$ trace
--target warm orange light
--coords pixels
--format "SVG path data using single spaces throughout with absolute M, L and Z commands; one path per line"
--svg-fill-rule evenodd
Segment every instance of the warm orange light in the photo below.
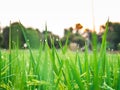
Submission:
M 79 30 L 83 28 L 83 26 L 79 23 L 77 24 L 76 25 L 76 30 Z

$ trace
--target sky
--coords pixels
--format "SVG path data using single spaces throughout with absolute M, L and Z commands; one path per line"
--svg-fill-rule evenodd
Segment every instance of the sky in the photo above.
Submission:
M 115 22 L 120 22 L 120 15 L 119 8 L 120 10 L 119 0 L 0 0 L 0 26 L 4 27 L 5 26 L 10 24 L 10 20 L 12 22 L 20 21 L 24 26 L 29 27 L 37 28 L 41 31 L 43 31 L 45 27 L 45 23 L 47 23 L 48 29 L 49 30 L 58 35 L 63 36 L 64 30 L 64 28 L 68 28 L 72 26 L 74 28 L 76 23 L 78 23 L 82 24 L 84 28 L 94 29 L 93 28 L 93 21 L 95 25 L 95 29 L 98 30 L 100 25 L 105 24 L 109 16 L 110 21 Z

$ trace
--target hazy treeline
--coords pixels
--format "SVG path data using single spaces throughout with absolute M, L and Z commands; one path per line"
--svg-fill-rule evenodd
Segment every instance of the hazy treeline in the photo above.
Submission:
M 9 32 L 11 29 L 11 47 L 13 48 L 17 48 L 15 47 L 20 48 L 25 48 L 25 46 L 23 46 L 27 43 L 25 42 L 29 42 L 30 47 L 34 49 L 39 48 L 41 43 L 44 42 L 45 42 L 45 37 L 47 38 L 49 39 L 47 39 L 49 46 L 50 44 L 50 39 L 49 41 L 50 37 L 52 40 L 54 37 L 55 41 L 58 37 L 59 40 L 59 36 L 52 34 L 52 32 L 48 31 L 46 31 L 45 30 L 42 32 L 41 33 L 38 29 L 30 28 L 32 27 L 26 28 L 26 27 L 22 25 L 22 26 L 17 22 L 15 22 L 10 25 L 12 26 L 7 26 L 3 28 L 2 33 L 0 35 L 0 47 L 3 48 L 8 49 L 9 47 L 10 41 L 9 43 L 10 38 L 9 40 L 10 36 L 10 32 Z M 22 31 L 23 28 L 24 30 L 24 32 L 27 38 L 27 41 L 26 41 Z M 45 33 L 46 34 L 45 32 L 47 32 L 47 36 L 48 37 L 46 37 Z
M 9 39 L 10 41 L 10 35 L 9 31 L 11 30 L 11 47 L 13 48 L 17 48 L 15 47 L 22 49 L 22 48 L 26 48 L 25 46 L 26 42 L 25 38 L 21 29 L 23 29 L 24 29 L 25 35 L 26 33 L 27 40 L 29 43 L 31 48 L 36 49 L 40 47 L 40 45 L 44 45 L 45 42 L 48 42 L 49 47 L 51 48 L 53 44 L 56 48 L 60 48 L 60 45 L 63 46 L 66 44 L 69 46 L 72 43 L 76 43 L 78 47 L 78 48 L 82 48 L 85 44 L 86 38 L 82 36 L 83 35 L 79 33 L 78 30 L 74 33 L 73 32 L 73 28 L 71 27 L 67 29 L 64 29 L 64 36 L 61 38 L 57 35 L 54 34 L 47 29 L 47 25 L 45 26 L 45 30 L 42 31 L 44 32 L 40 32 L 40 30 L 29 27 L 29 28 L 22 25 L 22 28 L 21 27 L 21 26 L 18 22 L 14 22 L 9 26 L 7 26 L 3 28 L 1 33 L 0 34 L 0 48 L 7 49 L 9 48 L 9 43 L 10 45 Z M 109 28 L 107 36 L 107 49 L 120 50 L 120 23 L 117 23 L 109 22 Z M 104 31 L 99 32 L 101 33 L 95 34 L 97 35 L 97 39 L 98 45 L 101 44 L 102 36 L 104 32 Z M 88 30 L 86 30 L 85 33 L 89 33 L 90 36 L 89 37 L 90 42 L 92 42 L 92 32 Z M 100 28 L 105 29 L 105 25 L 101 25 Z M 91 45 L 92 48 L 92 43 L 90 43 Z M 66 42 L 67 40 L 67 44 Z

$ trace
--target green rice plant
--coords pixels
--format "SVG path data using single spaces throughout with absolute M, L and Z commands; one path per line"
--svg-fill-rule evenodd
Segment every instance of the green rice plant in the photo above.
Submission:
M 2 78 L 1 80 L 2 77 L 2 58 L 1 49 L 0 51 L 0 85 L 2 81 Z
M 36 63 L 34 59 L 32 51 L 28 40 L 26 35 L 25 30 L 20 22 L 19 22 L 21 29 L 25 39 L 27 45 L 29 49 L 31 62 L 29 63 L 31 63 L 33 68 L 33 72 L 37 73 L 36 72 Z
M 97 48 L 97 36 L 95 32 L 93 32 L 92 37 L 93 51 L 93 63 L 94 61 L 93 65 L 94 63 L 93 68 L 94 73 L 93 78 L 93 87 L 92 85 L 91 89 L 95 90 L 99 88 L 99 86 L 98 79 L 99 81 L 98 74 L 98 61 Z
M 79 71 L 74 63 L 72 63 L 74 62 L 70 63 L 70 67 L 73 78 L 74 79 L 76 83 L 79 87 L 78 89 L 83 90 L 85 90 L 85 87 L 80 76 Z
M 111 86 L 115 88 L 117 90 L 119 90 L 120 88 L 119 81 L 120 83 L 119 79 L 120 81 L 120 71 L 119 73 L 120 69 L 120 58 L 119 60 L 120 56 L 118 55 L 113 55 L 111 56 L 115 59 L 111 59 L 114 60 L 110 63 L 113 65 L 112 71 L 111 69 L 112 74 L 111 72 L 112 76 L 111 74 L 112 78 L 112 82 Z
M 81 61 L 79 53 L 77 51 L 76 55 L 76 59 L 78 66 L 80 74 L 80 76 L 83 72 L 82 64 Z
M 118 72 L 118 77 L 117 88 L 115 88 L 119 90 L 120 88 L 120 83 L 119 85 L 120 81 L 120 55 L 118 55 L 118 69 L 117 74 Z
M 11 23 L 10 21 L 10 25 L 9 36 L 9 69 L 8 76 L 11 75 L 11 64 L 10 63 L 12 62 L 11 55 L 11 41 L 12 43 L 11 36 Z M 11 78 L 12 77 L 8 78 L 8 82 L 10 80 L 11 82 Z
M 56 61 L 55 56 L 55 47 L 53 46 L 50 56 L 51 59 L 52 67 L 56 75 L 58 75 L 58 69 L 56 63 L 55 59 Z
M 88 48 L 86 44 L 85 45 L 85 58 L 84 56 L 85 62 L 84 60 L 85 64 L 84 67 L 86 75 L 86 80 L 85 78 L 86 82 L 87 86 L 86 84 L 87 89 L 90 89 L 90 84 L 89 86 L 90 80 L 90 74 L 89 70 L 90 72 L 89 67 L 89 60 L 88 62 L 89 58 L 88 60 L 89 57 L 88 52 Z
M 62 50 L 62 53 L 65 54 L 67 52 L 68 48 L 69 39 L 70 35 L 70 32 L 68 32 L 66 36 L 66 39 L 65 44 L 66 45 L 62 46 L 62 42 L 60 41 L 58 42 L 61 50 Z
M 41 45 L 39 49 L 37 58 L 36 63 L 37 61 L 36 66 L 36 71 L 38 76 L 38 80 L 41 80 L 41 74 L 40 76 L 41 72 L 40 74 L 42 61 L 42 56 L 43 50 L 42 52 L 43 48 L 43 44 L 41 40 L 40 42 L 40 46 Z M 38 88 L 39 88 L 39 87 L 38 86 Z
M 34 59 L 37 61 L 35 62 L 40 62 L 38 67 L 36 71 L 37 71 L 37 74 L 33 73 L 34 72 L 29 73 L 29 69 L 31 67 L 28 62 L 29 62 L 30 59 L 28 58 L 29 56 L 28 50 L 22 50 L 17 51 L 15 50 L 13 51 L 12 49 L 12 64 L 11 62 L 12 68 L 12 74 L 14 74 L 15 75 L 11 77 L 15 79 L 13 81 L 12 79 L 11 89 L 24 90 L 35 90 L 33 89 L 42 90 L 40 89 L 47 90 L 61 90 L 59 89 L 68 90 L 79 90 L 80 88 L 84 90 L 93 90 L 94 85 L 96 85 L 93 82 L 93 78 L 97 79 L 94 77 L 94 73 L 95 73 L 92 66 L 94 66 L 94 63 L 91 63 L 91 61 L 89 61 L 93 59 L 93 53 L 92 55 L 88 54 L 88 57 L 88 67 L 86 63 L 86 71 L 85 68 L 85 57 L 87 54 L 83 53 L 80 54 L 79 52 L 74 53 L 70 51 L 65 54 L 67 55 L 63 55 L 61 51 L 52 51 L 47 45 L 46 47 L 46 51 L 42 51 L 41 52 L 42 54 L 39 59 L 42 61 L 37 60 L 39 55 L 39 53 L 37 53 L 41 51 L 33 51 Z M 103 72 L 103 69 L 100 69 L 99 72 L 99 77 L 98 75 L 99 83 L 98 81 L 99 86 L 97 89 L 114 89 L 119 90 L 119 70 L 120 66 L 119 59 L 119 55 L 117 55 L 107 54 L 107 61 L 105 67 L 105 77 L 103 73 L 101 75 L 100 72 Z M 58 73 L 56 73 L 53 65 L 53 61 L 51 60 L 52 56 L 51 57 L 52 54 L 55 55 L 54 58 L 55 62 L 54 62 L 57 69 Z M 2 76 L 2 79 L 10 76 L 8 76 L 4 74 L 4 76 Z M 9 54 L 6 55 L 6 59 L 8 59 Z M 111 75 L 107 69 L 109 67 Z M 110 76 L 110 83 L 109 85 L 109 80 L 107 80 Z M 8 85 L 4 83 L 3 84 L 2 85 L 6 85 L 6 89 Z M 57 53 L 58 56 L 55 56 L 57 55 L 52 52 Z M 58 59 L 60 59 L 60 62 L 62 63 L 59 63 Z M 5 53 L 1 53 L 2 55 Z M 9 67 L 9 65 L 6 66 Z M 30 70 L 31 72 L 32 70 L 32 69 Z M 88 70 L 89 72 L 89 73 L 87 72 Z M 3 67 L 2 70 L 3 72 Z M 10 69 L 5 69 L 8 70 Z M 47 59 L 46 57 L 47 55 Z
M 102 38 L 102 43 L 100 51 L 99 59 L 98 63 L 98 67 L 99 75 L 103 77 L 104 79 L 101 78 L 99 86 L 100 84 L 101 86 L 101 82 L 102 83 L 105 81 L 106 69 L 107 56 L 106 51 L 106 39 L 108 30 L 108 26 L 109 20 L 107 22 L 106 28 L 104 34 Z M 109 69 L 108 67 L 107 69 Z
M 64 64 L 65 62 L 64 67 L 64 75 L 66 79 L 66 87 L 69 89 L 67 90 L 72 90 L 73 88 L 72 82 L 71 78 L 72 80 L 71 76 L 71 72 L 68 60 L 65 60 Z

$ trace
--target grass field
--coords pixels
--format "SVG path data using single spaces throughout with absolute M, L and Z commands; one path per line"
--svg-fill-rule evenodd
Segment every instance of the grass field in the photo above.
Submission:
M 106 48 L 106 38 L 108 27 L 106 27 L 106 32 L 104 33 L 101 48 L 98 52 L 97 48 L 97 44 L 95 35 L 93 33 L 93 51 L 89 52 L 86 44 L 85 48 L 85 52 L 78 52 L 80 51 L 73 52 L 68 49 L 66 45 L 59 50 L 57 50 L 54 46 L 50 49 L 47 43 L 45 43 L 44 50 L 42 43 L 38 50 L 32 50 L 30 47 L 28 42 L 24 31 L 23 31 L 28 47 L 29 48 L 25 50 L 21 50 L 16 47 L 16 48 L 12 50 L 10 45 L 8 50 L 0 50 L 0 90 L 120 90 L 120 54 L 111 54 L 107 53 Z M 10 37 L 8 41 L 11 41 Z
M 120 55 L 118 54 L 107 54 L 106 53 L 104 57 L 99 57 L 99 53 L 97 56 L 97 60 L 95 62 L 94 58 L 95 58 L 93 53 L 88 54 L 87 52 L 83 53 L 84 52 L 73 52 L 68 50 L 66 51 L 68 52 L 64 53 L 60 50 L 46 48 L 44 51 L 38 50 L 33 50 L 32 52 L 32 56 L 29 50 L 13 50 L 12 49 L 11 54 L 7 51 L 2 50 L 2 52 L 0 52 L 0 90 L 120 90 Z M 9 62 L 10 57 L 11 58 L 11 62 Z

